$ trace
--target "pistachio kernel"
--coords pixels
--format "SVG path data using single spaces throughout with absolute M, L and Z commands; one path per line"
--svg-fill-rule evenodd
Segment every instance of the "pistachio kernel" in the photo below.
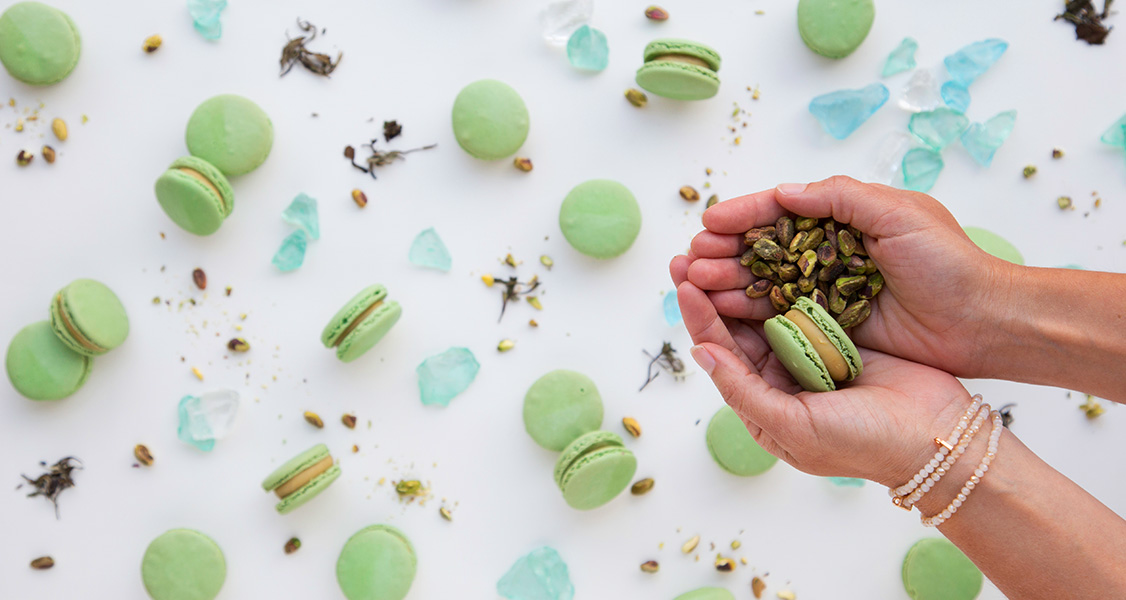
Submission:
M 353 200 L 358 207 L 363 208 L 367 206 L 368 200 L 366 194 L 360 189 L 356 188 L 351 191 L 351 196 Z
M 655 483 L 654 479 L 650 478 L 645 478 L 634 483 L 631 487 L 631 494 L 638 496 L 643 495 L 651 491 Z
M 730 545 L 731 549 L 735 550 L 741 547 L 741 542 L 738 540 L 733 540 Z
M 444 507 L 440 507 L 439 512 L 440 515 L 444 520 L 452 522 L 452 513 L 448 508 Z
M 358 453 L 360 449 L 359 446 L 354 444 L 352 447 L 352 452 L 354 453 Z
M 541 303 L 538 297 L 533 296 L 527 296 L 526 300 L 531 306 L 538 310 L 542 310 L 543 308 Z
M 630 435 L 635 438 L 639 438 L 641 434 L 641 428 L 637 420 L 631 417 L 623 417 L 622 422 L 623 426 Z
M 505 264 L 511 267 L 516 267 L 517 263 L 512 254 L 508 253 L 502 261 L 504 265 Z
M 700 198 L 699 192 L 690 186 L 684 186 L 680 188 L 679 193 L 682 199 L 691 202 L 697 202 Z
M 418 495 L 422 490 L 422 483 L 418 480 L 404 480 L 396 483 L 396 492 L 401 496 L 411 496 Z
M 196 367 L 192 367 L 191 370 L 192 374 L 200 381 L 204 380 L 204 376 L 202 372 Z
M 1083 411 L 1088 419 L 1094 419 L 1104 414 L 1105 410 L 1101 404 L 1092 395 L 1087 394 L 1085 403 L 1078 407 Z
M 492 276 L 487 274 L 481 276 L 483 283 L 488 287 L 492 287 L 495 282 L 495 278 Z
M 142 48 L 144 52 L 151 54 L 161 47 L 162 43 L 162 36 L 155 34 L 148 37 L 144 40 Z
M 635 107 L 642 107 L 646 106 L 648 99 L 646 94 L 638 89 L 626 89 L 625 97 L 629 103 Z
M 717 194 L 712 194 L 708 199 L 706 203 L 706 208 L 710 208 L 719 202 L 719 198 Z
M 547 255 L 541 255 L 539 261 L 540 259 L 541 264 L 550 270 L 554 263 L 553 259 Z
M 654 560 L 648 560 L 640 565 L 641 571 L 647 573 L 654 573 L 658 572 L 659 568 L 659 563 Z
M 53 558 L 49 556 L 42 556 L 31 561 L 30 564 L 31 568 L 39 570 L 44 570 L 52 568 L 55 564 Z
M 16 161 L 18 165 L 22 167 L 30 164 L 34 158 L 34 155 L 29 152 L 25 150 L 20 150 L 16 157 Z
M 22 132 L 24 129 L 24 120 L 23 118 L 19 118 L 16 123 L 15 127 L 15 131 L 18 132 Z
M 499 342 L 497 348 L 498 352 L 503 353 L 509 351 L 514 348 L 515 344 L 514 340 L 508 339 L 504 339 Z
M 146 466 L 152 466 L 154 459 L 149 449 L 144 444 L 137 444 L 134 449 L 134 455 L 138 462 Z
M 515 158 L 513 163 L 515 168 L 523 172 L 529 172 L 533 170 L 533 164 L 531 159 L 522 157 Z
M 1024 178 L 1027 179 L 1031 177 L 1037 173 L 1037 168 L 1033 165 L 1029 165 L 1023 168 L 1022 174 Z
M 227 345 L 228 349 L 235 352 L 247 352 L 250 348 L 249 343 L 243 338 L 236 337 L 230 340 Z
M 197 287 L 201 290 L 205 290 L 207 285 L 207 278 L 205 272 L 199 268 L 195 268 L 192 273 L 192 277 L 193 281 Z
M 771 291 L 774 286 L 773 282 L 768 279 L 759 279 L 746 289 L 746 294 L 748 297 L 753 299 L 766 297 Z
M 42 155 L 45 161 L 49 164 L 53 164 L 56 159 L 56 151 L 52 147 L 48 145 L 44 145 L 41 150 Z
M 688 554 L 695 550 L 698 545 L 700 540 L 700 536 L 696 535 L 683 544 L 681 548 L 682 553 Z
M 64 120 L 60 118 L 54 118 L 51 127 L 53 133 L 59 141 L 65 141 L 68 137 L 68 133 L 67 126 Z
M 654 5 L 650 5 L 645 11 L 645 16 L 652 21 L 666 21 L 669 17 L 669 13 L 664 9 Z
M 1053 159 L 1059 159 L 1063 157 L 1064 153 L 1062 149 L 1058 148 L 1054 148 L 1052 151 L 1051 155 Z
M 357 421 L 357 417 L 352 414 L 345 414 L 341 416 L 341 421 L 343 425 L 350 429 L 355 429 Z
M 537 327 L 539 326 L 538 322 L 533 319 L 529 320 L 528 325 L 531 327 Z
M 735 570 L 736 563 L 733 559 L 720 556 L 722 555 L 717 555 L 715 562 L 715 567 L 717 571 L 724 572 L 731 572 Z
M 1062 210 L 1067 210 L 1073 208 L 1073 202 L 1070 196 L 1058 196 L 1057 201 L 1058 207 Z
M 285 544 L 284 549 L 285 554 L 291 554 L 297 551 L 301 546 L 301 542 L 298 538 L 294 537 L 288 540 Z
M 760 599 L 766 587 L 765 583 L 760 577 L 756 576 L 752 578 L 751 585 L 751 589 L 753 594 L 756 599 Z
M 321 430 L 324 426 L 323 420 L 316 413 L 309 411 L 305 411 L 303 414 L 305 421 L 311 425 Z
M 796 600 L 796 594 L 790 590 L 782 590 L 776 593 L 779 600 Z

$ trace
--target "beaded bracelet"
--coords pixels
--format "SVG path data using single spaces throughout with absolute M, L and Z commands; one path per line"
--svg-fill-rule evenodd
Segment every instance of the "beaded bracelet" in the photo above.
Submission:
M 938 438 L 934 440 L 939 449 L 932 460 L 919 471 L 913 478 L 903 485 L 896 488 L 889 488 L 889 494 L 897 506 L 901 506 L 901 502 L 896 502 L 895 499 L 905 497 L 915 490 L 924 480 L 938 468 L 940 464 L 953 449 L 952 443 L 956 444 L 970 421 L 977 412 L 983 397 L 980 394 L 973 396 L 971 404 L 964 413 L 955 428 L 947 438 L 948 443 Z
M 918 501 L 938 483 L 942 476 L 949 472 L 957 461 L 966 450 L 992 410 L 989 404 L 983 404 L 980 409 L 970 427 L 958 442 L 957 445 L 951 453 L 927 479 L 908 497 L 901 499 L 901 506 L 907 510 L 911 509 Z
M 987 451 L 978 467 L 948 507 L 941 512 L 931 517 L 922 517 L 921 521 L 924 526 L 933 527 L 938 527 L 955 514 L 984 476 L 997 453 L 1000 436 L 1004 429 L 1002 417 L 996 410 L 991 413 L 992 419 L 992 428 Z

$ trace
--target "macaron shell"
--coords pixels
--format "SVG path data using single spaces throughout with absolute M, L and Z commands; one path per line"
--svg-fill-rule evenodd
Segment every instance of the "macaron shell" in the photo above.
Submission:
M 720 80 L 714 72 L 693 64 L 671 61 L 657 61 L 644 63 L 636 72 L 635 81 L 640 87 L 654 94 L 670 99 L 691 101 L 708 99 L 717 95 L 720 85 Z
M 452 111 L 452 124 L 455 136 L 460 146 L 470 155 L 483 160 L 495 160 L 504 158 L 516 153 L 526 140 L 529 129 L 529 116 L 527 108 L 519 93 L 510 86 L 497 80 L 485 79 L 470 84 L 461 90 L 455 100 Z
M 398 321 L 402 313 L 399 303 L 394 301 L 386 301 L 360 323 L 337 346 L 337 357 L 344 362 L 350 362 L 360 357 L 369 350 L 384 337 Z
M 353 535 L 342 548 L 336 567 L 336 576 L 342 592 L 348 600 L 401 600 L 407 596 L 416 573 L 417 558 L 411 543 L 403 533 L 393 527 L 382 525 L 375 525 L 366 528 Z
M 386 287 L 380 284 L 374 284 L 363 289 L 350 299 L 330 320 L 322 332 L 321 341 L 326 348 L 331 348 L 341 333 L 345 330 L 351 322 L 373 304 L 386 298 L 388 293 Z
M 167 171 L 158 178 L 154 187 L 158 203 L 171 220 L 183 229 L 196 235 L 205 236 L 216 232 L 233 209 L 234 197 L 229 183 L 219 170 L 202 159 L 185 157 L 175 160 Z M 205 183 L 179 169 L 183 167 L 195 170 L 209 180 L 220 191 L 219 195 Z
M 267 114 L 254 102 L 244 97 L 232 94 L 225 94 L 210 98 L 199 105 L 190 117 L 186 131 L 186 143 L 190 153 L 209 162 L 229 177 L 251 172 L 264 162 L 272 149 L 273 137 L 272 123 Z
M 850 338 L 832 316 L 821 306 L 807 297 L 799 297 L 793 307 L 810 318 L 822 331 L 837 350 L 843 357 L 849 368 L 849 376 L 846 380 L 851 381 L 862 373 L 863 365 L 859 352 Z
M 719 53 L 706 45 L 687 40 L 677 39 L 658 39 L 648 44 L 643 52 L 643 60 L 647 62 L 652 61 L 658 57 L 668 55 L 684 55 L 694 57 L 704 61 L 708 64 L 712 71 L 719 71 L 721 64 L 721 58 Z
M 603 403 L 597 387 L 591 379 L 582 373 L 563 369 L 550 372 L 539 378 L 526 392 L 523 407 L 523 419 L 526 431 L 537 444 L 548 450 L 560 452 L 585 434 L 598 430 L 603 421 Z
M 735 600 L 735 596 L 729 591 L 722 588 L 709 587 L 705 588 L 700 588 L 677 596 L 674 600 Z
M 41 321 L 28 326 L 19 331 L 9 344 L 6 356 L 6 370 L 13 387 L 22 395 L 32 400 L 58 400 L 73 394 L 84 384 L 92 369 L 93 359 L 73 351 L 57 337 L 48 321 Z
M 329 450 L 325 444 L 317 444 L 291 459 L 276 469 L 264 479 L 261 485 L 265 491 L 272 491 L 299 473 L 322 460 L 330 455 Z
M 823 362 L 813 346 L 796 325 L 780 314 L 764 322 L 765 336 L 775 355 L 795 379 L 805 390 L 813 392 L 823 392 L 835 390 L 836 386 Z
M 778 459 L 759 446 L 738 415 L 730 406 L 724 406 L 713 416 L 708 425 L 706 433 L 706 440 L 709 452 L 717 464 L 729 473 L 740 476 L 755 476 L 766 472 L 776 464 Z
M 902 571 L 903 584 L 908 595 L 912 600 L 973 600 L 980 593 L 983 583 L 983 574 L 954 544 L 943 538 L 928 538 L 919 541 L 911 547 L 904 560 Z
M 54 296 L 50 307 L 51 325 L 56 335 L 69 347 L 80 354 L 90 356 L 102 354 L 119 346 L 125 341 L 129 332 L 129 322 L 124 307 L 115 293 L 102 283 L 89 279 L 80 279 L 71 283 Z M 96 350 L 83 344 L 71 334 L 72 327 L 88 342 L 100 348 Z
M 567 471 L 582 455 L 597 447 L 610 447 L 625 448 L 620 436 L 612 432 L 604 431 L 592 431 L 581 436 L 569 444 L 563 451 L 557 460 L 554 472 L 554 479 L 557 485 L 562 487 L 562 481 Z
M 868 35 L 875 17 L 875 8 L 872 0 L 799 0 L 797 10 L 798 29 L 802 39 L 809 48 L 820 55 L 830 58 L 843 58 L 856 50 Z
M 77 64 L 81 51 L 81 39 L 76 26 L 67 14 L 50 6 L 36 2 L 20 2 L 9 7 L 0 17 L 0 61 L 12 77 L 32 85 L 50 85 L 63 80 L 71 73 Z
M 976 227 L 965 227 L 964 231 L 971 240 L 984 251 L 998 258 L 1020 265 L 1024 265 L 1024 258 L 1017 248 L 999 235 L 991 231 Z
M 281 514 L 286 514 L 303 505 L 329 487 L 341 475 L 342 471 L 338 464 L 333 466 L 296 491 L 282 499 L 276 504 L 276 510 Z
M 585 255 L 601 259 L 613 258 L 622 254 L 630 248 L 640 232 L 642 216 L 637 200 L 627 187 L 615 181 L 599 179 L 584 182 L 578 185 L 567 194 L 560 208 L 559 224 L 564 236 L 572 247 Z
M 226 564 L 222 550 L 211 538 L 194 530 L 184 529 L 174 529 L 166 532 L 151 542 L 144 554 L 141 567 L 143 583 L 150 597 L 156 600 L 211 600 L 217 596 L 225 582 Z
M 601 506 L 611 501 L 630 485 L 637 468 L 637 459 L 627 448 L 609 447 L 604 449 L 596 450 L 577 460 L 565 472 L 560 483 L 564 498 L 568 505 L 578 510 L 590 510 Z

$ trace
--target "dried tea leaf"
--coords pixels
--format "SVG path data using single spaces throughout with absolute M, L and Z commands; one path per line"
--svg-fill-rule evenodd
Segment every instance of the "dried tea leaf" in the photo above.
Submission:
M 402 134 L 402 126 L 395 120 L 390 121 L 384 121 L 383 126 L 383 133 L 386 143 Z
M 297 26 L 305 35 L 290 39 L 283 47 L 280 60 L 281 71 L 280 76 L 285 76 L 298 62 L 313 74 L 328 76 L 336 69 L 342 59 L 342 52 L 338 53 L 335 61 L 327 54 L 312 52 L 306 48 L 306 44 L 314 40 L 317 35 L 317 28 L 312 23 L 298 19 Z

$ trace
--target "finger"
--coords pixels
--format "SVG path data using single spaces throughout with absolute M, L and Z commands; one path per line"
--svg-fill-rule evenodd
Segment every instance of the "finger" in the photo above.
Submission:
M 803 390 L 795 381 L 793 377 L 772 353 L 773 351 L 766 339 L 763 328 L 763 323 L 756 321 L 749 322 L 733 319 L 725 319 L 736 342 L 752 362 L 765 381 L 773 387 L 791 394 L 797 394 Z
M 734 341 L 726 325 L 717 313 L 715 308 L 706 294 L 687 280 L 677 287 L 677 296 L 685 326 L 695 344 L 708 342 L 725 348 L 746 360 L 746 356 Z
M 688 275 L 689 267 L 693 260 L 689 257 L 684 255 L 678 255 L 673 258 L 670 263 L 669 268 L 670 275 L 675 287 L 679 287 L 679 285 L 688 279 Z
M 840 222 L 854 226 L 873 238 L 893 237 L 904 234 L 921 227 L 920 219 L 929 218 L 929 212 L 918 205 L 915 196 L 908 192 L 866 184 L 844 176 L 835 176 L 822 181 L 808 184 L 785 184 L 778 186 L 775 198 L 780 205 L 797 214 L 810 217 L 831 217 Z
M 787 211 L 775 200 L 775 190 L 771 189 L 717 203 L 703 213 L 703 225 L 710 231 L 721 234 L 742 234 L 751 228 L 772 224 Z
M 786 440 L 791 438 L 790 432 L 794 426 L 791 422 L 797 417 L 794 408 L 804 406 L 796 398 L 769 385 L 756 371 L 728 349 L 714 343 L 703 343 L 693 347 L 690 353 L 703 370 L 708 373 L 714 384 L 725 400 L 743 419 L 758 426 L 771 437 L 784 445 Z
M 687 275 L 688 280 L 698 287 L 705 290 L 728 290 L 737 289 L 741 291 L 753 283 L 756 278 L 747 267 L 743 267 L 737 259 L 731 258 L 723 259 L 700 259 L 693 261 L 688 268 Z
M 696 235 L 691 243 L 691 251 L 697 258 L 722 258 L 740 256 L 748 247 L 743 243 L 744 235 L 723 235 L 705 230 Z
M 778 314 L 767 297 L 753 299 L 748 297 L 744 290 L 709 291 L 708 296 L 714 306 L 717 313 L 724 317 L 739 319 L 748 319 L 758 321 L 764 321 Z

